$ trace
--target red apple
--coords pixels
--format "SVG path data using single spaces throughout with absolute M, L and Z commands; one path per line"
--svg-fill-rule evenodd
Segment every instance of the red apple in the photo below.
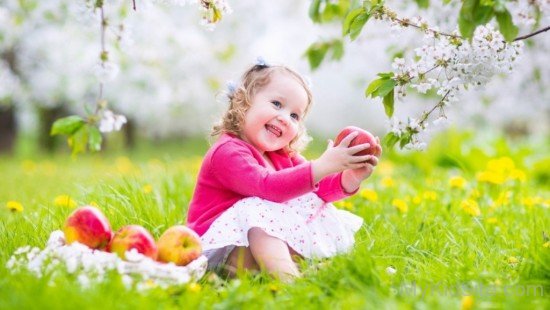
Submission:
M 334 142 L 334 146 L 337 146 L 346 136 L 355 131 L 359 132 L 359 135 L 354 138 L 351 142 L 349 146 L 350 147 L 361 144 L 368 143 L 370 144 L 370 147 L 366 149 L 355 154 L 353 154 L 358 156 L 367 155 L 373 155 L 377 157 L 380 157 L 382 150 L 376 138 L 369 132 L 358 127 L 352 126 L 346 127 L 339 133 Z
M 185 266 L 197 258 L 201 255 L 202 249 L 200 238 L 192 229 L 182 225 L 176 225 L 166 230 L 157 241 L 159 252 L 159 261 L 164 262 L 171 262 L 179 266 Z
M 90 206 L 83 206 L 76 209 L 66 220 L 63 229 L 67 245 L 76 241 L 93 249 L 104 249 L 108 244 L 113 234 L 109 222 L 103 213 L 97 208 Z
M 107 250 L 112 253 L 116 253 L 120 258 L 125 259 L 125 252 L 135 248 L 137 252 L 154 260 L 157 260 L 158 251 L 153 237 L 144 227 L 137 225 L 129 225 L 123 227 L 116 232 L 108 245 Z

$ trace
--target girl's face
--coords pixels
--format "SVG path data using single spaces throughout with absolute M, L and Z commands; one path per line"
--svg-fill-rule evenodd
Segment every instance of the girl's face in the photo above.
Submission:
M 252 99 L 251 105 L 245 115 L 244 122 L 244 127 L 242 131 L 241 138 L 254 146 L 262 153 L 268 151 L 274 151 L 282 149 L 289 145 L 298 133 L 300 124 L 308 103 L 308 96 L 304 88 L 297 79 L 288 73 L 275 71 L 271 74 L 270 81 L 264 86 L 256 92 Z

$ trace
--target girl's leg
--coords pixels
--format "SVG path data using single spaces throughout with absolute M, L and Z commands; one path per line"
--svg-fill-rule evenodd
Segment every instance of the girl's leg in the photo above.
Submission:
M 259 271 L 260 268 L 254 259 L 251 252 L 249 247 L 240 246 L 234 248 L 227 258 L 226 267 L 229 276 L 234 277 L 238 273 L 244 270 Z
M 254 259 L 261 268 L 265 268 L 268 272 L 278 277 L 284 281 L 289 281 L 301 275 L 291 256 L 288 245 L 283 241 L 264 232 L 261 228 L 253 227 L 248 232 L 248 238 L 250 247 L 250 251 Z

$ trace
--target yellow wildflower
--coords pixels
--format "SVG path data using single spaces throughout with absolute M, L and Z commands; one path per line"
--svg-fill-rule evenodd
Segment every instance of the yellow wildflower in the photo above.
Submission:
M 23 160 L 21 164 L 22 168 L 25 173 L 31 173 L 35 171 L 36 169 L 36 165 L 33 161 L 29 160 Z
M 387 188 L 390 188 L 395 186 L 395 181 L 390 177 L 384 177 L 381 181 L 382 185 Z
M 78 205 L 77 204 L 70 196 L 66 195 L 60 195 L 54 198 L 54 205 L 58 207 L 65 207 L 74 208 Z
M 507 259 L 507 260 L 509 264 L 516 264 L 520 261 L 515 257 L 512 256 Z
M 406 202 L 404 200 L 396 198 L 392 200 L 392 206 L 396 207 L 401 213 L 406 213 L 408 210 L 408 206 Z
M 550 241 L 548 241 L 544 243 L 543 246 L 545 248 L 550 248 Z
M 463 189 L 466 185 L 466 179 L 460 176 L 454 176 L 450 178 L 449 183 L 451 188 Z
M 473 296 L 469 295 L 466 295 L 462 297 L 461 302 L 461 310 L 469 310 L 473 309 L 474 304 L 474 300 Z
M 496 224 L 498 221 L 498 219 L 494 217 L 490 217 L 492 218 L 487 218 L 486 222 L 489 224 Z
M 343 209 L 352 210 L 353 208 L 353 204 L 349 201 L 340 201 L 336 203 L 336 207 L 337 206 Z
M 360 196 L 370 201 L 374 202 L 378 201 L 378 196 L 376 192 L 374 190 L 370 189 L 364 189 L 360 191 Z
M 542 204 L 543 200 L 542 197 L 538 196 L 534 197 L 524 197 L 522 200 L 522 204 L 527 207 L 530 208 L 531 208 L 536 205 L 541 204 Z
M 416 195 L 417 196 L 414 196 L 412 200 L 413 204 L 418 205 L 422 202 L 422 198 L 420 196 Z
M 478 216 L 482 213 L 481 212 L 477 203 L 477 202 L 471 199 L 466 199 L 461 202 L 461 208 L 468 214 L 472 216 Z
M 22 212 L 24 209 L 21 203 L 17 201 L 8 201 L 6 204 L 7 209 L 11 211 L 12 212 Z
M 494 208 L 501 206 L 506 205 L 509 203 L 509 198 L 511 197 L 512 193 L 512 191 L 503 191 L 505 192 L 501 192 L 498 197 L 494 202 L 492 206 Z
M 505 178 L 503 174 L 492 171 L 482 171 L 477 174 L 476 177 L 479 182 L 490 183 L 497 185 L 501 185 L 505 182 Z
M 427 200 L 436 201 L 437 199 L 437 193 L 433 191 L 425 191 L 423 194 L 423 199 Z
M 525 182 L 526 180 L 526 174 L 524 171 L 517 169 L 515 169 L 511 171 L 509 175 L 509 178 L 513 180 L 517 180 L 521 182 Z
M 490 160 L 487 164 L 487 170 L 489 170 L 497 172 L 508 172 L 514 169 L 515 165 L 513 161 L 510 157 L 501 157 L 499 158 Z
M 278 286 L 275 284 L 270 284 L 269 286 L 269 290 L 273 293 L 275 293 L 280 290 L 279 286 Z
M 158 285 L 153 279 L 149 279 L 144 282 L 144 286 L 148 287 L 149 288 L 153 288 L 158 287 Z
M 148 194 L 152 192 L 153 190 L 153 189 L 152 185 L 148 184 L 147 184 L 142 187 L 142 189 L 143 193 Z
M 481 197 L 481 194 L 478 189 L 474 189 L 470 192 L 469 196 L 471 199 L 475 199 Z
M 116 159 L 116 167 L 119 173 L 124 174 L 128 174 L 134 171 L 134 166 L 130 159 L 129 158 L 124 156 L 121 156 Z
M 481 172 L 477 174 L 477 180 L 481 182 L 492 183 L 498 185 L 502 184 L 509 180 L 517 180 L 521 182 L 525 182 L 526 178 L 525 172 L 519 169 L 516 169 L 515 165 L 512 159 L 508 157 L 503 157 L 491 160 L 487 163 L 486 170 Z
M 202 287 L 201 285 L 195 282 L 191 283 L 188 286 L 189 291 L 194 292 L 192 293 L 197 293 L 201 291 Z
M 91 206 L 98 208 L 99 206 L 97 202 L 93 201 L 92 201 L 88 204 Z

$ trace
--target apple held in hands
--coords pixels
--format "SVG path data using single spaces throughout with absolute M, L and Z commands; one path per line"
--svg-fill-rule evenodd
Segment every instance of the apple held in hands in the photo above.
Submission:
M 107 249 L 109 252 L 117 254 L 121 259 L 126 259 L 125 255 L 126 251 L 134 249 L 139 253 L 156 261 L 158 252 L 153 236 L 143 227 L 138 225 L 129 225 L 123 227 L 116 232 L 110 242 Z
M 351 133 L 356 131 L 360 133 L 351 141 L 349 146 L 351 147 L 356 145 L 368 143 L 370 144 L 370 147 L 353 155 L 363 156 L 361 155 L 373 155 L 377 157 L 380 157 L 382 149 L 378 141 L 372 134 L 365 130 L 358 127 L 352 126 L 346 127 L 339 133 L 334 142 L 334 146 L 336 146 L 347 136 Z
M 171 262 L 179 266 L 184 266 L 190 263 L 201 255 L 202 249 L 200 238 L 192 229 L 182 225 L 176 225 L 166 230 L 158 240 L 157 244 L 159 251 L 159 261 L 164 262 Z
M 104 249 L 109 243 L 113 235 L 110 224 L 104 214 L 97 208 L 90 206 L 78 207 L 66 220 L 63 229 L 67 245 L 76 241 L 93 249 Z

